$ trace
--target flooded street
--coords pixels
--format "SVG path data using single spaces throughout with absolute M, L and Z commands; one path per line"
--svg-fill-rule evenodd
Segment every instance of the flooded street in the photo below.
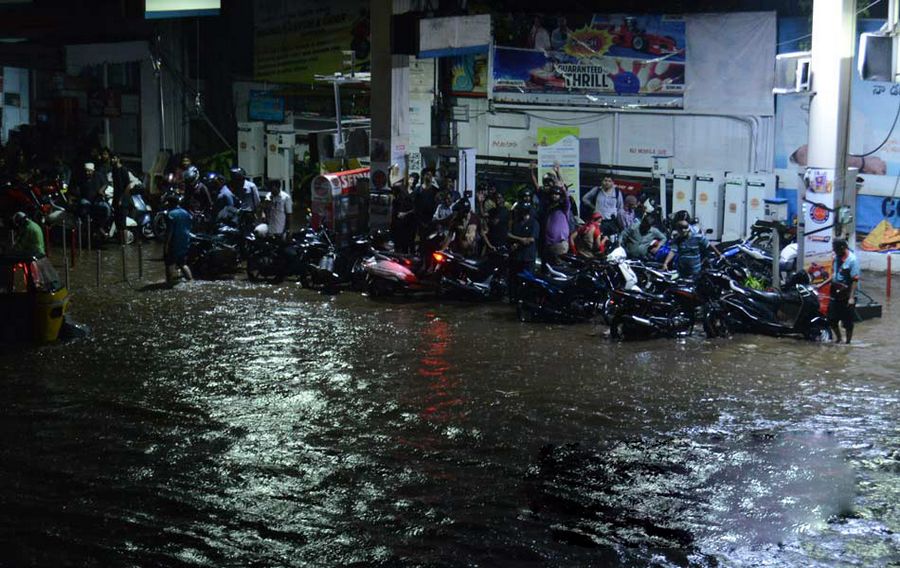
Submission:
M 117 248 L 105 258 L 103 288 L 93 287 L 93 261 L 86 257 L 73 275 L 73 317 L 94 329 L 92 337 L 74 343 L 0 352 L 0 566 L 588 566 L 885 566 L 900 563 L 900 355 L 900 305 L 886 303 L 884 318 L 859 324 L 852 347 L 753 336 L 613 343 L 604 337 L 604 326 L 522 324 L 510 306 L 401 298 L 375 301 L 353 293 L 322 297 L 291 282 L 275 286 L 255 285 L 243 280 L 189 283 L 170 290 L 148 284 L 163 279 L 158 251 L 149 251 L 144 281 L 122 284 Z M 866 275 L 865 289 L 883 302 L 883 276 Z

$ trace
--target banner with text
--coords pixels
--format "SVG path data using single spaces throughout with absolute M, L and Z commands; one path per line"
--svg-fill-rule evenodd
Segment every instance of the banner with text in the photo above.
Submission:
M 681 16 L 638 15 L 578 15 L 558 18 L 534 17 L 528 30 L 507 29 L 512 24 L 501 19 L 497 23 L 498 35 L 493 55 L 492 96 L 496 101 L 584 105 L 632 105 L 681 108 L 685 82 L 685 25 Z
M 569 193 L 575 197 L 576 201 L 580 200 L 579 178 L 580 174 L 580 148 L 578 135 L 580 131 L 578 127 L 539 127 L 537 131 L 538 161 L 538 171 L 539 181 L 545 174 L 554 172 L 557 167 L 563 182 L 566 186 Z
M 256 80 L 285 83 L 313 83 L 316 74 L 328 75 L 350 69 L 345 68 L 343 51 L 354 51 L 356 71 L 368 70 L 370 55 L 370 28 L 368 4 L 357 0 L 336 0 L 306 4 L 255 0 L 255 13 L 254 75 Z

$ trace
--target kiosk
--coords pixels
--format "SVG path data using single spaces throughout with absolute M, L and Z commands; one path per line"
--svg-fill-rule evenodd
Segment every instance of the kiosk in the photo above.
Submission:
M 368 228 L 369 167 L 317 176 L 311 183 L 311 224 L 313 228 L 318 229 L 324 226 L 333 232 L 336 243 L 340 246 L 346 246 L 354 235 L 366 232 Z

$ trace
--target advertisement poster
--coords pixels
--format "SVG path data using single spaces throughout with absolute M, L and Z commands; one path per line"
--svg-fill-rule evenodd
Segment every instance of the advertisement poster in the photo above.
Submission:
M 289 2 L 266 2 L 258 0 L 255 5 L 254 77 L 259 81 L 312 84 L 316 74 L 328 75 L 349 70 L 345 67 L 343 50 L 354 51 L 357 71 L 368 71 L 370 55 L 370 25 L 367 4 L 346 0 L 335 0 L 310 4 L 301 4 Z
M 900 105 L 900 85 L 884 82 L 863 81 L 859 78 L 854 60 L 852 75 L 848 166 L 859 168 L 863 184 L 861 191 L 865 193 L 866 185 L 893 187 L 895 179 L 900 173 L 900 127 L 891 134 L 891 125 Z M 807 167 L 809 116 L 809 97 L 799 95 L 779 95 L 776 101 L 775 168 L 789 170 L 792 180 Z M 858 235 L 866 237 L 859 245 L 863 250 L 880 251 L 900 250 L 900 192 L 895 195 L 858 195 L 856 221 Z M 784 18 L 779 21 L 779 52 L 810 48 L 808 39 L 791 42 L 792 38 L 802 38 L 811 32 L 807 18 Z M 858 20 L 858 33 L 879 30 L 883 22 L 879 20 Z M 865 158 L 852 155 L 869 153 L 883 142 L 883 146 Z
M 835 201 L 833 172 L 829 170 L 811 170 L 804 200 L 804 221 L 805 225 L 804 242 L 804 267 L 810 275 L 813 283 L 817 284 L 822 282 L 831 276 L 831 267 L 833 258 L 832 247 L 832 237 L 834 222 L 834 215 L 833 211 Z
M 452 58 L 452 69 L 451 88 L 452 94 L 456 96 L 487 97 L 488 75 L 488 59 L 486 54 L 471 54 Z
M 585 105 L 634 104 L 681 108 L 685 81 L 685 25 L 680 16 L 640 15 L 574 15 L 565 17 L 549 18 L 537 16 L 523 24 L 531 27 L 526 31 L 505 29 L 503 19 L 498 23 L 499 33 L 493 55 L 492 96 L 496 101 L 515 102 L 534 102 Z
M 576 201 L 580 200 L 579 178 L 580 170 L 580 158 L 579 127 L 538 127 L 537 132 L 538 158 L 538 179 L 541 180 L 545 174 L 550 173 L 558 166 L 563 181 L 569 193 L 575 197 Z

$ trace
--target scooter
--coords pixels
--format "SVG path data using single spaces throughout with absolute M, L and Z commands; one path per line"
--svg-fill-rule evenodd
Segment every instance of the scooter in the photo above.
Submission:
M 407 255 L 386 251 L 377 251 L 372 256 L 365 258 L 362 262 L 362 267 L 366 274 L 366 289 L 371 297 L 390 295 L 400 292 L 407 293 L 426 291 L 434 291 L 437 287 L 436 262 L 433 256 L 439 243 L 445 240 L 445 234 L 439 232 L 431 234 L 423 246 L 423 252 L 422 256 L 412 255 Z
M 431 255 L 436 264 L 436 272 L 439 279 L 436 291 L 438 297 L 455 293 L 459 296 L 484 300 L 491 299 L 498 299 L 504 296 L 507 290 L 506 275 L 509 255 L 505 247 L 491 252 L 483 259 L 469 259 L 458 253 L 448 250 L 436 251 Z
M 710 290 L 718 290 L 718 297 L 712 298 L 714 307 L 707 316 L 705 324 L 724 333 L 739 332 L 756 333 L 780 337 L 791 336 L 822 342 L 829 341 L 832 336 L 827 320 L 821 315 L 818 291 L 809 282 L 809 275 L 805 272 L 799 272 L 779 291 L 761 291 L 741 286 L 738 282 L 741 278 L 741 274 L 730 274 L 720 271 L 708 271 L 700 276 L 700 284 Z M 739 267 L 736 272 L 742 272 Z
M 141 185 L 136 185 L 131 192 L 130 205 L 126 222 L 126 226 L 129 230 L 134 232 L 144 239 L 149 240 L 154 238 L 155 234 L 152 223 L 152 211 L 150 207 L 146 202 L 143 195 L 145 188 Z M 129 222 L 129 219 L 135 222 L 133 228 Z

